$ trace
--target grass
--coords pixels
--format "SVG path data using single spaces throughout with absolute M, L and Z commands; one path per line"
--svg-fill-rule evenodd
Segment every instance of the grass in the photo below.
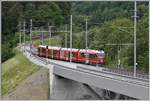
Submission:
M 35 72 L 39 70 L 39 66 L 36 65 L 32 63 L 24 56 L 23 55 L 22 53 L 17 51 L 16 54 L 17 55 L 3 63 L 2 64 L 2 95 L 7 94 L 14 90 L 15 90 L 16 86 L 22 81 L 28 77 L 30 75 Z

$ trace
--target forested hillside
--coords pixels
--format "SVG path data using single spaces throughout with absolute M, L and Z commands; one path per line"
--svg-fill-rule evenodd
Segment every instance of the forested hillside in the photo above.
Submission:
M 24 21 L 24 19 L 26 20 L 26 24 L 29 25 L 29 19 L 33 19 L 33 21 L 37 21 L 36 26 L 41 26 L 39 25 L 47 24 L 48 21 L 50 25 L 58 25 L 62 24 L 65 20 L 67 18 L 63 15 L 70 15 L 70 7 L 71 7 L 70 3 L 66 2 L 2 2 L 2 62 L 6 61 L 6 60 L 15 55 L 13 51 L 13 48 L 16 47 L 16 46 L 19 41 L 17 34 L 15 36 L 15 32 L 17 32 L 18 28 L 17 26 L 19 21 Z M 37 22 L 39 21 L 40 23 Z M 27 27 L 29 27 L 28 25 Z
M 120 50 L 120 54 L 121 64 L 129 68 L 133 68 L 133 45 L 118 45 L 120 44 L 133 43 L 133 19 L 134 11 L 133 13 L 134 7 L 134 2 L 94 2 L 89 2 L 2 2 L 2 62 L 6 60 L 15 55 L 12 50 L 18 43 L 18 36 L 14 34 L 17 30 L 17 25 L 19 21 L 23 21 L 24 19 L 29 22 L 30 17 L 34 21 L 38 21 L 46 24 L 48 21 L 50 25 L 55 25 L 59 26 L 65 24 L 69 24 L 69 15 L 72 14 L 73 16 L 73 48 L 85 48 L 85 18 L 88 18 L 88 48 L 93 49 L 105 49 L 106 55 L 107 65 L 116 65 L 118 56 L 118 50 Z M 137 21 L 137 61 L 139 70 L 148 71 L 148 13 L 148 2 L 137 2 L 137 8 L 138 12 L 137 13 L 139 17 Z M 36 23 L 37 27 L 38 26 L 43 23 Z M 68 37 L 68 46 L 69 44 L 69 35 Z M 117 44 L 115 45 L 107 45 L 109 44 Z M 64 47 L 64 42 L 62 44 Z
M 120 50 L 119 57 L 120 55 L 120 60 L 121 64 L 125 67 L 132 68 L 133 70 L 133 61 L 134 63 L 133 55 L 134 57 L 133 50 L 133 45 L 118 45 L 121 44 L 133 44 L 134 35 L 133 32 L 133 22 L 134 20 L 132 16 L 134 15 L 134 2 L 83 2 L 79 2 L 77 3 L 73 3 L 72 6 L 72 13 L 74 17 L 74 24 L 76 25 L 74 29 L 75 35 L 74 34 L 75 39 L 73 43 L 74 47 L 86 48 L 85 47 L 85 18 L 88 18 L 88 47 L 91 49 L 95 49 L 99 50 L 100 49 L 104 49 L 106 53 L 107 60 L 107 64 L 110 65 L 116 65 L 118 61 L 118 50 Z M 138 2 L 137 5 L 137 16 L 138 14 L 137 23 L 137 60 L 138 66 L 137 64 L 138 70 L 140 70 L 147 71 L 149 67 L 148 64 L 148 12 L 148 2 Z M 108 44 L 117 44 L 115 45 L 106 45 Z M 79 16 L 83 15 L 88 17 Z

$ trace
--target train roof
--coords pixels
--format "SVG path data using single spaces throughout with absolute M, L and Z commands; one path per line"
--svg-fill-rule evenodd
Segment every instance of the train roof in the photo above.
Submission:
M 60 50 L 65 50 L 72 51 L 70 50 L 74 51 L 78 51 L 79 50 L 81 52 L 96 53 L 100 53 L 100 51 L 96 50 L 89 49 L 85 50 L 87 49 L 81 49 L 71 48 L 73 49 L 69 48 L 63 48 L 56 46 L 48 46 L 48 49 L 53 49 L 58 50 L 62 49 Z M 39 47 L 47 48 L 46 47 L 46 45 L 39 45 Z
M 85 50 L 87 49 L 80 49 L 80 52 L 84 52 L 97 53 L 101 53 L 97 50 L 93 50 L 89 49 Z
M 39 45 L 39 47 L 46 48 L 46 45 Z
M 52 46 L 48 46 L 48 49 L 60 49 L 62 47 Z M 46 48 L 47 45 L 39 45 L 39 47 Z
M 73 49 L 69 48 L 61 48 L 61 50 L 65 50 L 72 51 L 70 50 L 74 51 L 78 51 L 80 49 L 71 48 Z
M 54 49 L 58 50 L 62 47 L 51 46 L 48 46 L 48 49 Z

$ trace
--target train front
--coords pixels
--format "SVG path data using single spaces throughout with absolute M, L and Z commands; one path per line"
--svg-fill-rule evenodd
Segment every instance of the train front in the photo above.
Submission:
M 104 65 L 105 65 L 105 54 L 104 50 L 100 50 L 97 54 L 97 55 L 99 59 L 99 63 L 97 64 Z

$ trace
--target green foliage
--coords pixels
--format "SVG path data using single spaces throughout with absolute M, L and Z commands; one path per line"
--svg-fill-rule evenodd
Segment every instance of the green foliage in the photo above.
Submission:
M 70 13 L 70 3 L 68 2 L 11 2 L 3 1 L 2 4 L 2 62 L 4 62 L 5 61 L 13 56 L 14 56 L 13 48 L 17 46 L 17 44 L 19 41 L 19 34 L 16 33 L 18 28 L 18 26 L 17 26 L 19 21 L 23 21 L 25 18 L 26 22 L 26 29 L 30 28 L 29 27 L 29 23 L 28 22 L 32 17 L 34 24 L 34 26 L 44 26 L 48 24 L 48 21 L 50 25 L 59 25 L 63 23 L 69 21 L 67 20 L 66 19 L 66 14 L 69 15 Z M 27 40 L 29 40 L 29 37 L 26 37 Z
M 149 50 L 148 52 L 149 48 L 148 45 L 149 41 L 148 43 L 149 38 L 148 29 L 148 18 L 147 16 L 149 15 L 145 15 L 139 22 L 137 26 L 138 27 L 137 32 L 137 54 L 138 68 L 143 70 L 144 71 L 148 71 L 149 69 L 149 64 L 148 60 L 149 62 L 149 56 L 148 58 Z
M 10 48 L 10 44 L 8 43 L 6 44 L 2 44 L 1 50 L 2 48 L 1 52 L 2 50 L 2 62 L 6 61 L 6 60 L 15 55 L 13 51 L 12 53 L 12 48 Z
M 131 21 L 129 19 L 123 18 L 121 19 L 117 19 L 109 21 L 104 23 L 104 25 L 99 28 L 98 27 L 91 30 L 90 29 L 91 35 L 91 36 L 93 35 L 94 36 L 92 40 L 89 44 L 89 47 L 92 49 L 97 49 L 97 50 L 101 49 L 101 48 L 105 50 L 107 58 L 106 57 L 107 64 L 117 64 L 118 49 L 119 48 L 117 47 L 122 48 L 120 49 L 124 51 L 120 51 L 124 53 L 127 51 L 128 51 L 129 53 L 128 48 L 131 49 L 131 46 L 127 46 L 125 47 L 121 46 L 117 46 L 117 43 L 118 44 L 133 43 L 133 33 L 132 29 L 129 28 L 133 26 Z M 126 54 L 122 54 L 122 57 L 125 57 L 121 59 L 125 61 L 124 62 L 123 64 L 126 63 L 130 63 L 124 60 L 129 60 L 128 58 L 130 57 L 130 56 Z M 125 31 L 119 28 L 122 26 L 127 27 L 127 29 L 125 29 Z M 116 45 L 110 45 L 112 44 L 116 44 Z M 132 64 L 127 64 L 130 65 L 134 65 Z
M 83 16 L 79 17 L 81 15 L 88 15 L 90 16 L 88 22 L 88 47 L 91 49 L 95 49 L 99 50 L 100 48 L 104 49 L 106 53 L 106 57 L 107 65 L 117 65 L 118 61 L 118 47 L 120 50 L 120 56 L 121 64 L 125 67 L 129 69 L 133 69 L 134 60 L 133 45 L 124 46 L 114 45 L 106 45 L 109 44 L 115 44 L 134 43 L 133 38 L 134 40 L 133 33 L 133 19 L 131 19 L 131 17 L 134 13 L 130 11 L 133 10 L 134 4 L 133 2 L 77 2 L 73 4 L 72 9 L 74 20 L 74 24 L 77 26 L 74 26 L 74 33 L 73 47 L 84 48 L 85 48 L 85 21 Z M 148 39 L 148 2 L 139 2 L 141 3 L 137 3 L 137 7 L 138 11 L 137 13 L 139 17 L 137 20 L 137 64 L 138 62 L 137 69 L 139 70 L 146 71 L 147 73 L 148 69 Z M 125 27 L 127 28 L 122 28 Z M 76 33 L 79 32 L 81 33 Z
M 116 44 L 133 43 L 133 18 L 130 17 L 134 14 L 131 10 L 135 9 L 134 8 L 134 2 L 93 2 L 91 1 L 87 2 L 2 2 L 2 58 L 2 62 L 15 55 L 11 49 L 16 46 L 19 41 L 18 38 L 19 33 L 14 34 L 17 30 L 17 25 L 18 21 L 23 21 L 24 18 L 27 21 L 32 18 L 35 26 L 47 26 L 48 21 L 50 25 L 60 26 L 60 27 L 65 24 L 69 24 L 70 20 L 69 15 L 72 14 L 73 16 L 73 48 L 85 48 L 85 15 L 89 15 L 88 20 L 88 47 L 91 49 L 96 49 L 98 50 L 102 48 L 105 50 L 106 54 L 107 64 L 110 65 L 116 65 L 118 56 L 118 48 L 120 48 L 120 52 L 121 62 L 126 67 L 132 68 L 133 64 L 133 46 L 117 46 L 119 45 L 112 46 L 106 44 Z M 137 54 L 138 70 L 148 71 L 148 39 L 148 2 L 137 2 L 137 8 L 138 12 L 137 13 L 139 17 L 137 21 Z M 58 42 L 52 39 L 52 44 L 59 45 L 65 47 L 65 33 L 55 33 L 55 37 L 59 36 Z M 69 34 L 67 34 L 68 38 L 68 47 L 69 45 Z M 48 40 L 46 40 L 45 43 L 48 44 Z M 33 33 L 34 36 L 38 33 Z M 27 22 L 27 26 L 30 24 Z M 29 40 L 29 37 L 26 38 Z M 35 42 L 38 43 L 40 42 Z

